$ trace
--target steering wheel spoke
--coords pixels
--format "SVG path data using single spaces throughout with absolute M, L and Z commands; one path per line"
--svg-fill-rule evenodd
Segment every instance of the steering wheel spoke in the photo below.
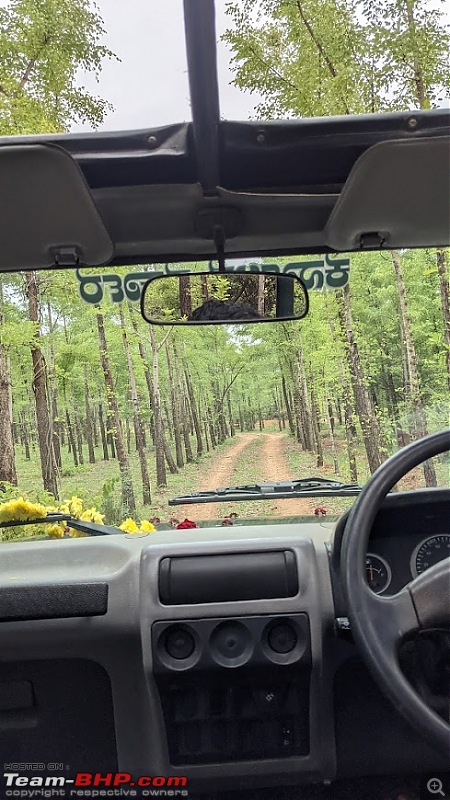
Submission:
M 420 627 L 425 628 L 442 627 L 450 625 L 450 558 L 446 558 L 433 566 L 410 583 L 407 588 L 412 599 Z
M 412 597 L 407 586 L 397 594 L 389 597 L 383 597 L 375 594 L 369 590 L 371 597 L 367 599 L 367 615 L 381 644 L 385 649 L 392 656 L 397 654 L 399 643 L 408 635 L 418 631 L 421 626 Z

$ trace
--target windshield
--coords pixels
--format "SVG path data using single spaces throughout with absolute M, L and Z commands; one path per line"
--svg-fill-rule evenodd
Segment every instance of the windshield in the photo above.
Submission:
M 313 476 L 361 485 L 389 455 L 410 441 L 449 425 L 449 380 L 447 252 L 411 250 L 407 251 L 316 257 L 265 258 L 258 264 L 301 275 L 310 293 L 310 310 L 305 320 L 257 325 L 169 327 L 147 325 L 140 316 L 139 298 L 149 271 L 205 270 L 205 265 L 196 264 L 51 271 L 5 274 L 1 277 L 0 434 L 1 523 L 15 522 L 44 514 L 31 504 L 39 503 L 46 511 L 134 532 L 197 524 L 247 524 L 324 516 L 332 519 L 350 506 L 353 498 L 325 496 L 234 502 L 222 497 L 219 503 L 170 506 L 169 500 L 192 492 Z M 411 490 L 425 486 L 448 486 L 449 460 L 446 454 L 411 472 L 397 488 Z M 74 534 L 62 518 L 46 525 L 1 527 L 2 540 Z M 250 261 L 227 262 L 228 268 L 252 268 Z

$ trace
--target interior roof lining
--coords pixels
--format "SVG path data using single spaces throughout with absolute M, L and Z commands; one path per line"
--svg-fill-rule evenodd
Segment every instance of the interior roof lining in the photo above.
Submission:
M 227 241 L 225 250 L 229 257 L 263 256 L 357 251 L 359 247 L 353 235 L 337 241 L 328 220 L 334 220 L 343 197 L 349 197 L 346 180 L 359 163 L 378 148 L 396 146 L 399 152 L 409 151 L 404 143 L 443 151 L 434 145 L 450 132 L 450 110 L 413 113 L 417 123 L 413 131 L 406 132 L 412 114 L 367 115 L 363 117 L 262 123 L 220 123 L 220 173 L 229 176 L 215 196 L 206 196 L 198 180 L 190 124 L 174 125 L 157 129 L 156 139 L 145 158 L 140 155 L 153 137 L 149 131 L 126 134 L 93 134 L 0 138 L 0 158 L 12 144 L 16 152 L 22 149 L 27 160 L 31 151 L 62 153 L 84 184 L 84 190 L 103 222 L 103 247 L 93 247 L 92 226 L 89 249 L 83 241 L 87 230 L 68 226 L 66 203 L 56 203 L 43 178 L 34 195 L 43 225 L 42 241 L 36 245 L 39 232 L 30 209 L 26 221 L 21 212 L 21 197 L 17 197 L 15 231 L 25 243 L 31 225 L 38 257 L 29 247 L 26 260 L 12 240 L 0 256 L 0 270 L 54 267 L 47 259 L 55 245 L 78 245 L 81 252 L 80 265 L 161 263 L 166 261 L 209 260 L 217 255 L 212 240 L 198 235 L 198 213 L 220 208 L 219 219 L 229 205 L 242 216 L 242 223 Z M 417 220 L 408 227 L 408 214 L 402 214 L 402 203 L 390 207 L 391 228 L 403 228 L 402 246 L 432 246 L 429 239 L 420 241 Z M 448 239 L 448 218 L 436 233 L 436 246 Z M 4 218 L 0 218 L 0 230 L 2 241 L 10 234 Z M 359 195 L 364 200 L 370 192 L 368 185 L 359 186 Z M 444 164 L 444 177 L 439 183 L 441 195 L 448 185 Z M 70 196 L 70 177 L 60 196 Z M 373 230 L 370 215 L 363 221 L 369 233 Z M 107 253 L 107 239 L 114 243 L 114 252 Z M 111 149 L 117 148 L 121 155 L 111 158 Z M 344 185 L 342 193 L 329 191 L 330 185 L 340 189 Z M 360 203 L 355 196 L 352 207 L 360 210 Z M 407 169 L 414 175 L 414 158 Z M 439 208 L 439 196 L 434 196 L 435 208 Z M 426 185 L 414 187 L 419 194 Z M 428 181 L 422 170 L 421 181 Z M 293 184 L 301 190 L 292 192 Z

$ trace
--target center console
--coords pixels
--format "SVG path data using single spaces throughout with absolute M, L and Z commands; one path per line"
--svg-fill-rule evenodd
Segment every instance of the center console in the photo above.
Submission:
M 324 689 L 322 648 L 326 598 L 322 597 L 320 571 L 314 548 L 310 540 L 267 543 L 265 549 L 253 550 L 240 541 L 220 547 L 219 543 L 195 544 L 159 555 L 157 546 L 144 550 L 141 565 L 141 623 L 144 663 L 152 696 L 157 700 L 168 766 L 204 785 L 208 778 L 238 778 L 240 785 L 260 774 L 268 786 L 268 776 L 292 775 L 294 781 L 323 780 L 333 776 L 335 767 L 331 693 Z M 330 622 L 333 618 L 332 603 L 329 599 Z M 328 568 L 324 551 L 324 570 Z
M 309 710 L 311 655 L 308 617 L 304 614 L 286 616 L 264 616 L 184 620 L 173 623 L 155 623 L 153 627 L 154 672 L 161 698 L 171 764 L 219 763 L 239 760 L 276 758 L 309 754 Z

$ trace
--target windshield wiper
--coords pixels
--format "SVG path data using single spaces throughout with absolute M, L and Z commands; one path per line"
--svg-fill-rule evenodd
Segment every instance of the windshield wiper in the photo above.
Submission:
M 41 524 L 49 524 L 57 522 L 65 521 L 69 527 L 92 536 L 110 535 L 114 535 L 121 532 L 117 528 L 79 520 L 72 518 L 66 514 L 58 513 L 50 513 L 45 517 L 36 519 L 18 520 L 0 523 L 0 528 Z
M 209 491 L 194 492 L 171 499 L 168 504 L 172 506 L 202 503 L 216 503 L 224 501 L 253 501 L 278 498 L 279 499 L 296 497 L 335 496 L 357 496 L 363 488 L 357 484 L 348 484 L 333 480 L 319 477 L 309 477 L 301 479 L 277 482 L 267 482 L 219 488 Z

